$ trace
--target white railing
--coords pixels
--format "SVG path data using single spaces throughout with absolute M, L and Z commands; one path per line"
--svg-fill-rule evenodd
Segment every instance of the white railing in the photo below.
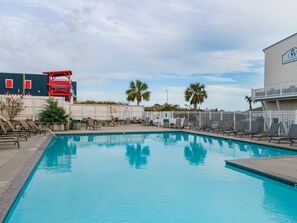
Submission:
M 276 86 L 268 87 L 264 88 L 252 89 L 252 98 L 253 100 L 271 98 L 276 98 L 297 96 L 297 83 L 292 83 L 288 84 L 285 84 Z
M 253 121 L 259 121 L 261 125 L 260 124 L 261 131 L 265 131 L 269 129 L 270 125 L 275 122 L 282 124 L 279 131 L 279 134 L 283 135 L 287 134 L 291 124 L 297 124 L 297 110 L 292 111 L 277 111 L 255 112 L 248 111 L 244 112 L 223 112 L 225 111 L 215 112 L 210 111 L 208 112 L 195 112 L 191 111 L 183 112 L 176 111 L 168 112 L 145 112 L 144 116 L 149 118 L 155 123 L 160 123 L 162 124 L 164 119 L 169 119 L 169 122 L 173 124 L 176 118 L 185 118 L 189 120 L 190 125 L 195 124 L 199 126 L 207 120 L 212 120 L 215 124 L 222 120 L 229 121 L 233 121 L 235 127 L 237 122 L 242 121 L 248 122 L 247 129 L 251 130 L 251 126 Z

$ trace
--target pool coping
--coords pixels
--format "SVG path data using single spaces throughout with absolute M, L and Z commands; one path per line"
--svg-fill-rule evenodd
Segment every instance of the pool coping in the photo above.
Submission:
M 236 159 L 234 160 L 225 160 L 226 165 L 232 167 L 252 173 L 284 184 L 297 188 L 297 178 L 282 174 L 269 170 L 261 168 L 251 165 L 245 163 L 245 161 L 252 160 L 260 161 L 263 160 L 274 160 L 286 158 L 290 158 L 293 156 L 277 156 L 279 157 L 257 158 Z M 275 143 L 270 143 L 266 141 L 252 141 L 251 139 L 247 138 L 237 138 L 233 136 L 229 136 L 214 134 L 206 132 L 197 132 L 189 130 L 185 132 L 190 132 L 196 134 L 218 138 L 227 140 L 231 140 L 239 142 L 246 143 L 254 144 L 263 146 L 272 147 L 277 149 L 293 151 L 297 152 L 297 148 L 290 146 L 277 144 Z
M 0 222 L 4 222 L 5 218 L 6 220 L 7 215 L 14 204 L 19 194 L 23 189 L 27 181 L 33 172 L 33 171 L 40 159 L 48 145 L 53 137 L 53 135 L 49 135 L 43 142 L 36 151 L 25 164 L 21 170 L 13 180 L 9 187 L 5 191 L 0 197 Z
M 49 135 L 43 142 L 37 150 L 32 156 L 26 163 L 19 173 L 14 179 L 11 184 L 8 188 L 0 197 L 0 222 L 4 222 L 7 216 L 7 215 L 17 199 L 18 196 L 24 187 L 27 181 L 33 173 L 33 171 L 53 137 L 53 135 Z M 170 133 L 179 132 L 198 135 L 212 137 L 222 139 L 254 144 L 277 148 L 283 150 L 288 150 L 297 151 L 297 148 L 277 144 L 262 142 L 264 141 L 253 141 L 243 138 L 236 138 L 231 136 L 227 136 L 219 134 L 204 132 L 200 132 L 194 131 L 187 129 L 167 129 L 169 130 L 157 131 L 132 131 L 108 132 L 96 132 L 98 131 L 90 132 L 56 132 L 55 135 L 90 135 L 121 134 L 125 133 L 130 134 L 153 133 Z M 266 171 L 266 172 L 260 170 L 249 166 L 240 164 L 235 161 L 241 161 L 238 159 L 234 160 L 225 160 L 226 164 L 258 175 L 263 176 L 288 185 L 296 187 L 297 185 L 297 181 L 292 180 L 285 177 L 279 176 L 273 172 Z M 265 159 L 272 159 L 278 157 L 271 157 Z M 253 158 L 249 158 L 247 159 L 240 159 L 242 160 L 255 159 Z
M 272 180 L 288 185 L 296 188 L 297 186 L 297 179 L 293 177 L 291 177 L 287 175 L 277 173 L 273 171 L 253 166 L 243 162 L 251 159 L 237 159 L 235 160 L 225 160 L 226 165 L 240 169 L 254 174 L 265 177 Z M 290 158 L 293 156 L 283 156 L 281 157 L 259 158 L 257 158 L 253 159 L 258 161 L 266 159 L 273 160 L 271 159 L 284 158 Z

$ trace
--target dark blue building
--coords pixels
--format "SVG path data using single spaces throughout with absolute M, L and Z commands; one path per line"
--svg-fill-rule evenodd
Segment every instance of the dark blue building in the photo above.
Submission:
M 12 73 L 0 72 L 0 94 L 20 94 L 24 95 L 41 96 L 48 96 L 48 75 L 44 74 L 38 74 L 16 73 Z M 72 81 L 72 89 L 74 93 L 75 96 L 77 95 L 77 83 L 74 81 Z M 76 97 L 73 98 L 76 100 Z

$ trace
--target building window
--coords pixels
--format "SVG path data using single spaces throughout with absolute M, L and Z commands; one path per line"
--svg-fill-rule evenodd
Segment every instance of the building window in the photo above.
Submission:
M 32 86 L 31 83 L 32 85 L 31 80 L 25 80 L 25 82 L 24 86 L 25 84 L 24 88 L 27 89 L 31 89 Z
M 13 88 L 13 79 L 5 79 L 5 87 L 8 88 Z

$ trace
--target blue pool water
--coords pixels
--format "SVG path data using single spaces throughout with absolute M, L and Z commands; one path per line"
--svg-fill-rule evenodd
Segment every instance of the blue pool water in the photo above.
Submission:
M 60 136 L 50 144 L 30 181 L 7 217 L 6 222 L 29 223 L 39 222 L 48 223 L 114 222 L 143 223 L 165 222 L 234 223 L 297 222 L 297 190 L 292 187 L 225 166 L 225 159 L 265 157 L 288 155 L 296 155 L 295 152 L 277 149 L 256 145 L 184 133 L 147 133 L 139 134 L 76 135 Z

